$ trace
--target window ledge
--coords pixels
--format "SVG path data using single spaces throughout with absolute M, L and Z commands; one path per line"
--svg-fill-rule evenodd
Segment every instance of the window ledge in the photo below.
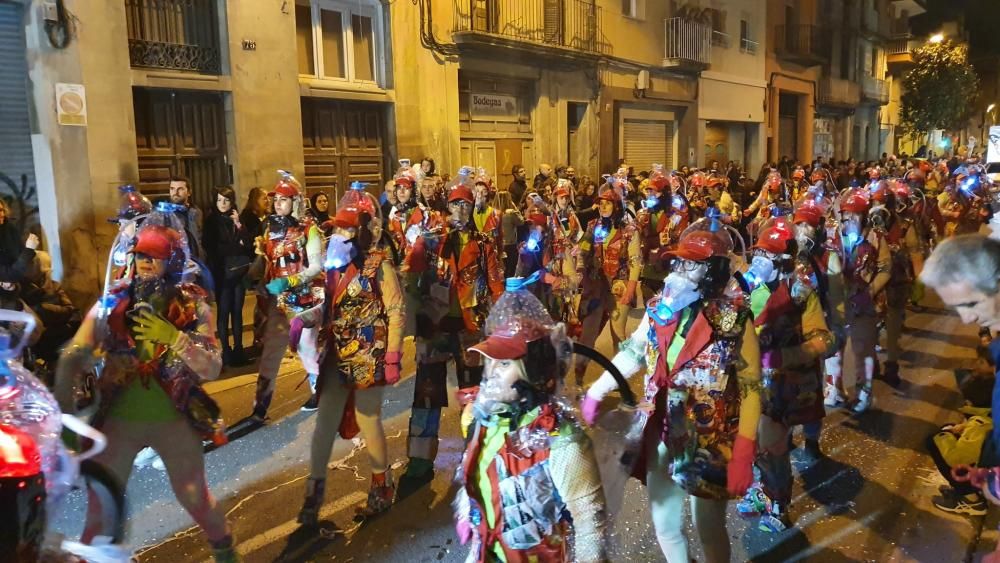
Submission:
M 393 91 L 381 88 L 374 84 L 353 83 L 345 80 L 328 80 L 305 76 L 299 76 L 300 95 L 308 97 L 339 97 L 347 99 L 393 102 Z

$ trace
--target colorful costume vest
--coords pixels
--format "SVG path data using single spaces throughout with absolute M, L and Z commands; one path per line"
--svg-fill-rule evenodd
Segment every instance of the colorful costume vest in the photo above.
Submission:
M 325 324 L 328 328 L 328 353 L 333 356 L 329 361 L 336 361 L 338 372 L 344 385 L 355 390 L 385 384 L 385 364 L 384 359 L 388 335 L 388 318 L 378 283 L 378 275 L 383 262 L 389 259 L 383 250 L 370 253 L 360 270 L 352 262 L 342 274 L 339 270 L 331 270 L 328 274 L 328 293 L 331 297 Z
M 727 468 L 738 429 L 741 394 L 736 373 L 743 365 L 740 351 L 745 325 L 750 319 L 750 310 L 742 299 L 720 299 L 706 302 L 683 327 L 678 326 L 683 315 L 679 313 L 663 326 L 651 320 L 646 349 L 646 364 L 645 399 L 656 407 L 652 415 L 641 413 L 646 438 L 666 444 L 672 460 L 670 471 L 674 481 L 692 495 L 708 498 L 724 499 L 729 496 L 726 490 Z M 672 366 L 665 365 L 667 352 L 678 330 L 687 331 L 682 349 Z M 645 447 L 632 475 L 644 481 L 646 476 Z M 655 310 L 659 297 L 654 297 L 646 306 Z
M 265 246 L 265 251 L 269 266 L 264 280 L 265 284 L 273 279 L 297 275 L 308 267 L 308 257 L 306 251 L 306 246 L 311 229 L 316 228 L 310 220 L 306 219 L 293 226 L 288 227 L 283 233 L 266 231 L 267 240 Z M 276 304 L 279 309 L 289 315 L 297 314 L 322 304 L 324 297 L 322 275 L 309 280 L 303 280 L 297 285 L 278 294 Z M 320 236 L 317 229 L 316 236 Z

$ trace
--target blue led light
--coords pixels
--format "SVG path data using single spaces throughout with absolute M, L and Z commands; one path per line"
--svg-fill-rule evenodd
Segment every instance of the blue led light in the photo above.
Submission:
M 608 236 L 609 232 L 607 228 L 602 224 L 595 226 L 594 235 L 596 242 L 603 242 L 606 237 Z
M 646 208 L 650 209 L 654 208 L 657 204 L 658 202 L 658 198 L 654 197 L 649 197 L 644 200 L 644 204 Z
M 539 236 L 537 232 L 533 232 L 529 237 L 526 243 L 526 249 L 532 252 L 536 252 L 540 249 L 540 245 Z

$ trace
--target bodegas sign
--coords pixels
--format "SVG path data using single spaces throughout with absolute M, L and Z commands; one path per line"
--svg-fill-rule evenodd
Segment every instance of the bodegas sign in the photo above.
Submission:
M 515 96 L 496 94 L 491 94 L 469 93 L 469 109 L 470 113 L 473 117 L 484 118 L 501 121 L 517 121 L 519 114 L 517 100 Z

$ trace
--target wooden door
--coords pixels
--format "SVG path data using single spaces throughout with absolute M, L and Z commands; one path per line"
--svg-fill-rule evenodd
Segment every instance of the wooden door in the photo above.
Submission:
M 303 145 L 305 164 L 304 179 L 308 194 L 323 191 L 337 198 L 354 181 L 364 181 L 373 194 L 381 195 L 385 179 L 384 154 L 385 147 L 384 126 L 385 106 L 380 104 L 308 98 L 302 98 Z
M 137 88 L 133 92 L 137 149 L 139 160 L 139 176 L 142 192 L 153 198 L 167 195 L 170 176 L 180 173 L 191 179 L 192 203 L 207 211 L 214 201 L 214 188 L 231 183 L 231 175 L 226 156 L 226 139 L 222 93 L 147 89 Z

